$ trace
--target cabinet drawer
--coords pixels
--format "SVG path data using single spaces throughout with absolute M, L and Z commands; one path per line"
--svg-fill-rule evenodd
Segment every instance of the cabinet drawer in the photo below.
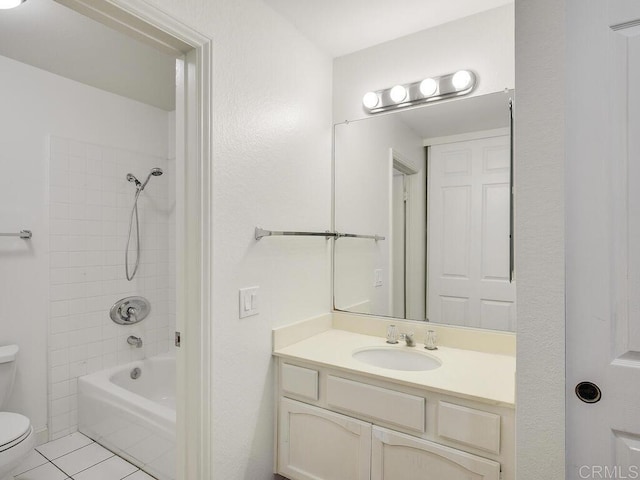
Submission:
M 287 364 L 283 364 L 281 371 L 281 385 L 284 392 L 306 398 L 314 401 L 318 401 L 318 371 L 310 369 Z
M 422 433 L 425 431 L 426 424 L 425 415 L 425 399 L 423 398 L 333 376 L 329 375 L 327 379 L 327 404 L 332 407 L 362 415 Z
M 438 411 L 438 436 L 496 454 L 500 453 L 500 437 L 501 419 L 499 415 L 440 401 Z

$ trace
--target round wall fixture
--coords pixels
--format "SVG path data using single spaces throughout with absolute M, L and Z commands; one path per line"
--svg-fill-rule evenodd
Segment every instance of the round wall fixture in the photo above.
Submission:
M 0 0 L 0 9 L 11 9 L 17 7 L 26 1 L 27 0 Z
M 149 314 L 151 307 L 149 302 L 146 298 L 138 296 L 132 296 L 121 299 L 112 306 L 110 310 L 110 318 L 116 323 L 122 325 L 132 325 L 141 321 Z

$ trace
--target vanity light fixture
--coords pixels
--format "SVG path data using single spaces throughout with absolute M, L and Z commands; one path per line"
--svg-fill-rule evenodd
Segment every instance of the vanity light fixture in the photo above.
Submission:
M 427 78 L 420 83 L 419 90 L 423 97 L 430 97 L 436 93 L 438 87 L 438 83 L 432 78 Z
M 457 71 L 453 76 L 452 81 L 453 86 L 458 90 L 463 90 L 467 88 L 471 82 L 471 73 L 465 70 Z
M 401 85 L 396 85 L 390 90 L 389 95 L 392 101 L 396 104 L 403 102 L 407 97 L 407 91 L 405 87 Z
M 375 92 L 368 92 L 364 95 L 363 100 L 363 104 L 366 108 L 371 109 L 375 108 L 379 104 L 380 100 L 377 93 Z
M 11 9 L 16 7 L 20 5 L 26 1 L 27 0 L 0 0 L 0 9 L 4 10 L 5 9 Z
M 363 104 L 366 111 L 373 114 L 393 109 L 406 107 L 456 96 L 468 95 L 475 88 L 477 81 L 477 77 L 475 73 L 469 70 L 460 70 L 454 73 L 436 77 L 431 77 L 409 84 L 400 84 L 388 89 L 367 92 L 363 98 Z

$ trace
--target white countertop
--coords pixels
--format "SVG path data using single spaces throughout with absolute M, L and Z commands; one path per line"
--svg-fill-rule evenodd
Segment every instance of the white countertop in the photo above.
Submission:
M 513 356 L 473 351 L 441 346 L 436 351 L 426 351 L 422 343 L 417 343 L 415 347 L 407 347 L 403 342 L 391 347 L 424 353 L 440 360 L 443 364 L 438 368 L 426 371 L 403 371 L 386 369 L 372 366 L 354 359 L 351 354 L 356 350 L 368 347 L 389 347 L 384 338 L 334 329 L 330 329 L 293 344 L 274 350 L 274 356 L 313 363 L 318 365 L 385 380 L 412 387 L 423 388 L 433 391 L 471 399 L 482 402 L 510 407 L 515 407 L 515 376 L 516 360 Z

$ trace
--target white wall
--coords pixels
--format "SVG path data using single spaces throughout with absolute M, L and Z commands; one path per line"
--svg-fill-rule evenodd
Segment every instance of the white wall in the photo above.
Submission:
M 335 123 L 360 118 L 366 116 L 362 106 L 362 96 L 368 91 L 390 87 L 396 84 L 415 82 L 427 77 L 451 73 L 461 69 L 471 69 L 477 73 L 479 82 L 473 96 L 503 91 L 514 87 L 514 5 L 510 4 L 372 47 L 334 60 L 334 79 L 333 118 Z
M 517 480 L 560 480 L 565 478 L 565 439 L 564 432 L 565 385 L 564 188 L 565 122 L 564 109 L 565 77 L 565 24 L 564 1 L 550 0 L 530 1 L 516 0 L 516 71 L 517 101 L 515 111 L 516 215 L 516 268 L 517 290 L 517 437 Z
M 49 227 L 47 201 L 48 195 L 48 135 L 78 139 L 94 144 L 119 146 L 125 149 L 166 158 L 167 146 L 167 112 L 82 85 L 0 56 L 0 74 L 3 84 L 0 99 L 5 115 L 0 116 L 0 231 L 12 231 L 26 228 L 33 229 L 32 240 L 1 239 L 0 251 L 0 344 L 17 343 L 21 347 L 14 393 L 7 409 L 27 414 L 38 431 L 44 429 L 47 423 L 47 317 L 49 310 Z
M 346 238 L 338 240 L 335 247 L 334 274 L 335 308 L 391 316 L 392 254 L 391 216 L 392 174 L 391 148 L 408 160 L 420 170 L 420 176 L 424 181 L 426 173 L 425 154 L 422 139 L 398 117 L 393 115 L 385 115 L 335 126 L 335 227 L 338 232 L 345 233 L 385 236 L 385 240 L 377 241 Z M 377 268 L 382 271 L 383 286 L 374 287 L 374 272 Z M 423 199 L 421 219 L 425 219 Z M 424 252 L 424 244 L 416 249 Z M 415 195 L 424 197 L 424 190 Z M 417 226 L 416 231 L 424 231 L 424 223 L 421 229 Z
M 281 230 L 324 230 L 330 228 L 331 182 L 331 60 L 264 3 L 246 0 L 152 0 L 153 4 L 213 39 L 213 223 L 214 240 L 213 251 L 213 398 L 212 411 L 214 439 L 213 458 L 215 478 L 258 480 L 272 478 L 274 418 L 274 374 L 271 353 L 271 329 L 276 326 L 328 312 L 330 308 L 330 269 L 329 242 L 321 238 L 266 238 L 256 242 L 253 237 L 255 226 Z M 259 285 L 260 315 L 238 320 L 238 288 Z

